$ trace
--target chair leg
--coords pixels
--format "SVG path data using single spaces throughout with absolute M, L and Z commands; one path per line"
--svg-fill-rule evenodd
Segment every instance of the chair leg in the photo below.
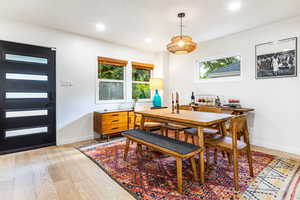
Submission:
M 206 161 L 207 167 L 209 164 L 210 160 L 209 147 L 206 147 Z
M 136 152 L 137 154 L 141 152 L 142 150 L 142 145 L 138 143 L 136 148 Z
M 239 191 L 239 184 L 238 169 L 238 154 L 236 150 L 234 150 L 233 155 L 233 159 L 234 175 L 234 186 L 236 191 Z
M 181 193 L 182 193 L 183 188 L 182 185 L 182 159 L 178 157 L 176 159 L 177 175 L 177 176 L 178 192 Z
M 168 130 L 166 127 L 165 132 L 165 136 L 168 137 L 169 137 Z
M 163 137 L 164 135 L 164 128 L 162 126 L 160 129 L 160 133 Z
M 192 157 L 190 159 L 193 173 L 193 177 L 195 181 L 198 179 L 197 172 L 196 164 L 195 159 L 196 158 Z
M 254 177 L 253 166 L 252 158 L 252 154 L 250 146 L 249 134 L 250 133 L 246 130 L 244 134 L 244 139 L 247 145 L 246 149 L 247 151 L 247 156 L 249 168 L 251 178 L 252 177 Z
M 175 139 L 178 140 L 179 140 L 179 130 L 175 130 Z
M 215 149 L 214 152 L 214 162 L 217 163 L 218 161 L 218 149 Z
M 225 158 L 225 152 L 223 150 L 222 153 L 223 158 Z
M 195 146 L 195 139 L 193 135 L 192 138 L 192 142 Z
M 232 155 L 228 152 L 226 152 L 226 157 L 227 155 L 229 165 L 232 165 Z
M 125 161 L 127 158 L 129 148 L 130 142 L 130 141 L 127 137 L 125 147 L 123 160 Z
M 250 146 L 249 149 L 247 147 L 247 155 L 249 168 L 250 176 L 253 177 L 254 177 L 253 165 L 252 158 L 252 153 L 250 149 Z
M 188 139 L 189 135 L 185 133 L 184 136 L 184 141 L 187 142 L 188 142 Z

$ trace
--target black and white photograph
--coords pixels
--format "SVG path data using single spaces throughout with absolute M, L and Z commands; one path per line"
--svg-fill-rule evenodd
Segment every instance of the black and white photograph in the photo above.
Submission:
M 258 45 L 256 45 L 256 78 L 259 79 L 270 78 L 289 77 L 293 77 L 297 76 L 297 37 L 277 41 Z

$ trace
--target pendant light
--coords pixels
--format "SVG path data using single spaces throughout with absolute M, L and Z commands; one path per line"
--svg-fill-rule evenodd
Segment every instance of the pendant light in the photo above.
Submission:
M 196 43 L 192 41 L 192 37 L 188 36 L 182 34 L 182 29 L 183 27 L 182 20 L 185 16 L 185 13 L 178 13 L 178 18 L 180 18 L 180 35 L 176 36 L 175 35 L 172 39 L 171 37 L 171 44 L 170 42 L 167 46 L 167 50 L 172 53 L 175 54 L 186 54 L 191 52 L 195 50 L 197 46 L 197 44 Z

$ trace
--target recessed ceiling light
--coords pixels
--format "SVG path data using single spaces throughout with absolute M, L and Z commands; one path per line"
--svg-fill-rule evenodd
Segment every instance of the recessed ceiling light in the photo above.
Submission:
M 96 29 L 99 31 L 101 31 L 101 32 L 106 30 L 106 26 L 104 24 L 100 23 L 96 25 Z
M 145 37 L 145 41 L 144 39 L 145 43 L 151 44 L 149 43 L 152 43 L 152 38 L 148 37 L 146 39 Z
M 228 10 L 232 11 L 236 11 L 240 10 L 241 6 L 241 2 L 239 1 L 234 1 L 230 3 L 229 2 L 228 9 Z

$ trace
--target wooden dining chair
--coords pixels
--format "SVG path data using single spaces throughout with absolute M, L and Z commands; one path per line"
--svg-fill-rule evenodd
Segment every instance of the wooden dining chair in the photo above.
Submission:
M 195 111 L 202 112 L 222 113 L 222 110 L 220 108 L 207 106 L 200 106 L 202 107 L 197 107 L 196 106 Z M 204 136 L 207 137 L 211 137 L 215 134 L 218 134 L 220 131 L 220 127 L 218 126 L 213 126 L 209 128 L 204 128 Z M 197 129 L 194 128 L 184 129 L 185 137 L 185 141 L 188 141 L 189 137 L 191 136 L 194 144 L 194 136 L 198 135 L 197 134 Z
M 147 131 L 157 130 L 161 129 L 161 128 L 163 124 L 158 122 L 152 122 L 148 120 L 144 122 L 144 129 Z M 141 122 L 141 115 L 135 114 L 134 119 L 134 129 L 140 128 Z
M 213 137 L 215 134 L 219 134 L 220 132 L 221 127 L 217 126 L 211 126 L 213 127 L 203 129 L 204 137 L 206 138 Z M 194 110 L 200 112 L 207 112 L 218 113 L 222 113 L 222 112 L 221 108 L 209 106 L 198 106 L 200 107 L 195 107 Z M 197 129 L 194 128 L 184 129 L 185 138 L 185 142 L 187 142 L 189 139 L 190 136 L 192 139 L 192 143 L 195 144 L 195 138 L 197 135 Z M 209 147 L 207 147 L 206 150 L 206 160 L 207 164 L 209 163 L 210 159 L 209 151 Z M 217 152 L 218 154 L 217 149 L 215 149 L 214 154 L 215 159 L 216 161 Z
M 180 132 L 181 132 L 188 128 L 188 127 L 180 125 L 169 123 L 163 125 L 161 131 L 162 129 L 163 135 L 164 135 L 168 137 L 169 136 L 168 131 L 171 130 L 175 132 L 175 139 L 179 140 L 180 138 Z M 187 105 L 180 105 L 179 108 L 179 110 L 190 110 L 190 112 L 193 108 L 191 106 Z
M 179 110 L 186 110 L 191 111 L 194 109 L 189 105 L 180 105 L 179 108 Z
M 238 179 L 239 181 L 238 170 L 238 157 L 242 151 L 246 152 L 248 161 L 249 167 L 250 176 L 253 177 L 254 176 L 252 163 L 252 155 L 250 145 L 248 128 L 247 123 L 247 116 L 245 115 L 241 115 L 239 116 L 234 116 L 232 119 L 230 127 L 231 136 L 229 136 L 218 134 L 211 138 L 205 138 L 205 146 L 219 149 L 219 150 L 228 152 L 232 158 L 233 162 L 234 176 L 234 184 L 235 190 L 239 191 L 239 186 Z M 239 140 L 237 136 L 241 133 L 243 133 L 244 137 L 244 141 Z

